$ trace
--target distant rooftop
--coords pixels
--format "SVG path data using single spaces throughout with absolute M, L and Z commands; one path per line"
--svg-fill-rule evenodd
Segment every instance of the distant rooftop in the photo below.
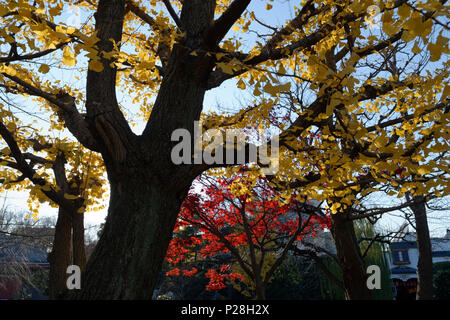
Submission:
M 37 264 L 48 264 L 47 257 L 48 254 L 45 249 L 38 246 L 32 243 L 25 241 L 23 237 L 20 237 L 9 235 L 0 234 L 0 263 L 9 263 L 13 261 L 22 263 Z

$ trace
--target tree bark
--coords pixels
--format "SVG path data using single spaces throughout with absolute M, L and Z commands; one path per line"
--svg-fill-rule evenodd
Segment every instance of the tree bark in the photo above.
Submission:
M 55 232 L 52 250 L 48 257 L 50 265 L 49 277 L 50 297 L 52 299 L 59 299 L 68 287 L 66 287 L 67 273 L 67 268 L 70 264 L 71 240 L 71 230 L 72 226 L 71 221 L 71 215 L 60 207 L 58 211 L 58 216 L 55 228 Z
M 73 260 L 73 264 L 79 266 L 81 271 L 84 270 L 86 263 L 85 240 L 84 235 L 84 213 L 73 212 L 72 217 L 72 242 Z
M 332 234 L 335 242 L 340 268 L 342 272 L 343 283 L 345 291 L 346 297 L 349 300 L 372 300 L 372 294 L 367 286 L 367 275 L 364 261 L 362 257 L 355 233 L 353 222 L 346 218 L 346 212 L 331 215 L 332 223 Z
M 162 186 L 158 181 L 145 180 L 147 166 L 140 166 L 142 176 L 130 175 L 128 179 L 111 179 L 111 190 L 109 210 L 104 229 L 98 244 L 88 262 L 85 271 L 82 276 L 81 290 L 73 293 L 72 297 L 78 299 L 151 299 L 155 284 L 169 243 L 172 237 L 173 229 L 183 197 L 177 190 L 176 185 L 169 182 Z
M 66 283 L 67 279 L 67 267 L 72 264 L 79 266 L 82 271 L 84 269 L 86 262 L 84 231 L 84 214 L 75 212 L 68 212 L 60 207 L 58 211 L 58 215 L 53 242 L 53 247 L 51 252 L 48 257 L 50 265 L 49 279 L 50 293 L 50 299 L 62 299 L 67 289 Z
M 67 289 L 66 280 L 67 282 L 67 267 L 72 264 L 78 265 L 82 270 L 86 262 L 84 231 L 84 214 L 76 212 L 82 207 L 82 198 L 72 201 L 70 206 L 65 206 L 59 205 L 57 222 L 55 226 L 55 232 L 52 251 L 48 257 L 50 265 L 50 299 L 60 299 L 64 297 Z M 63 193 L 65 193 L 79 196 L 81 190 L 72 190 L 71 186 L 72 182 L 67 180 L 65 169 L 66 160 L 64 155 L 61 151 L 57 156 L 53 164 L 53 169 L 55 176 L 56 183 Z
M 414 199 L 414 203 L 411 207 L 414 215 L 416 227 L 416 239 L 419 255 L 417 268 L 418 280 L 416 298 L 418 300 L 433 300 L 433 270 L 432 251 L 429 231 L 427 219 L 425 200 L 423 196 L 416 196 Z
M 265 286 L 261 280 L 259 281 L 257 281 L 255 285 L 256 293 L 256 300 L 265 300 Z

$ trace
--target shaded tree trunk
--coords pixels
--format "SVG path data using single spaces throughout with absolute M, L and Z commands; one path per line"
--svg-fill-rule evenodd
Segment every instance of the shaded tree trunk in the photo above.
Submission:
M 57 222 L 55 226 L 55 232 L 52 251 L 49 255 L 50 271 L 49 275 L 50 281 L 50 299 L 59 299 L 63 298 L 67 289 L 66 281 L 68 276 L 67 271 L 67 267 L 72 264 L 78 265 L 82 269 L 84 268 L 86 261 L 84 233 L 84 214 L 76 212 L 83 206 L 83 198 L 78 198 L 68 207 L 59 206 Z M 65 169 L 66 160 L 64 155 L 61 151 L 57 156 L 56 160 L 53 164 L 53 169 L 58 187 L 65 193 L 79 196 L 80 190 L 70 188 L 73 181 L 68 181 L 66 176 Z
M 82 290 L 73 293 L 73 298 L 84 299 L 151 299 L 158 275 L 169 243 L 172 237 L 173 229 L 183 197 L 176 189 L 176 185 L 167 182 L 165 186 L 156 181 L 144 181 L 143 175 L 136 176 L 118 180 L 111 178 L 111 188 L 110 205 L 104 229 L 98 244 L 88 262 L 82 277 Z M 148 170 L 145 166 L 140 166 L 143 171 Z
M 55 232 L 52 250 L 48 257 L 50 265 L 49 277 L 50 297 L 52 299 L 56 299 L 60 298 L 67 288 L 66 286 L 67 274 L 66 275 L 67 268 L 70 264 L 71 260 L 71 232 L 72 226 L 70 213 L 66 212 L 61 208 L 59 208 L 57 222 L 55 228 Z
M 72 291 L 69 296 L 76 299 L 151 299 L 152 295 L 173 231 L 180 207 L 195 177 L 205 169 L 200 166 L 186 165 L 175 165 L 171 158 L 171 151 L 175 143 L 170 140 L 173 130 L 181 128 L 187 129 L 193 137 L 195 120 L 199 119 L 207 86 L 208 77 L 214 65 L 214 58 L 205 54 L 212 48 L 205 44 L 204 32 L 212 24 L 216 0 L 190 0 L 185 2 L 180 17 L 187 36 L 175 44 L 168 60 L 163 80 L 150 117 L 142 136 L 135 136 L 119 109 L 115 93 L 116 69 L 111 67 L 111 61 L 102 58 L 104 69 L 100 72 L 88 72 L 87 83 L 87 121 L 107 169 L 111 192 L 108 213 L 103 232 L 82 276 L 81 290 Z M 100 1 L 95 16 L 99 50 L 108 52 L 113 49 L 112 39 L 119 43 L 122 36 L 122 27 L 125 5 L 125 0 Z M 191 55 L 192 51 L 198 49 L 198 55 Z
M 73 260 L 73 264 L 79 266 L 81 270 L 84 270 L 86 263 L 85 241 L 84 224 L 84 213 L 73 212 L 72 217 L 72 244 Z
M 84 214 L 75 212 L 71 213 L 59 207 L 57 222 L 55 226 L 55 233 L 53 241 L 53 247 L 51 253 L 49 253 L 48 258 L 50 264 L 49 281 L 51 299 L 62 299 L 67 289 L 66 283 L 68 275 L 67 272 L 67 267 L 72 264 L 79 266 L 82 271 L 85 267 L 86 259 L 84 233 Z
M 174 73 L 171 79 L 164 82 L 154 106 L 153 112 L 157 115 L 162 105 L 179 105 L 180 111 L 173 114 L 172 128 L 155 129 L 168 123 L 162 119 L 168 115 L 161 113 L 161 118 L 155 116 L 154 124 L 149 130 L 146 137 L 133 139 L 126 144 L 126 158 L 119 161 L 105 152 L 104 157 L 110 185 L 110 201 L 104 229 L 97 245 L 87 264 L 82 277 L 82 289 L 70 293 L 70 297 L 76 299 L 151 299 L 153 292 L 173 231 L 181 205 L 194 179 L 201 171 L 193 170 L 191 166 L 173 164 L 170 155 L 174 143 L 170 141 L 171 133 L 178 127 L 187 127 L 191 133 L 194 127 L 193 120 L 190 125 L 185 124 L 186 118 L 199 116 L 201 108 L 197 109 L 198 114 L 194 115 L 191 111 L 181 112 L 186 105 L 197 106 L 203 103 L 204 89 L 197 86 L 187 74 L 177 78 Z
M 331 215 L 332 223 L 332 234 L 335 242 L 340 268 L 342 272 L 343 283 L 345 291 L 346 297 L 349 300 L 372 300 L 372 294 L 367 286 L 367 274 L 364 260 L 362 257 L 356 236 L 353 221 L 346 218 L 346 212 Z
M 414 215 L 416 227 L 416 238 L 419 256 L 417 268 L 418 280 L 416 298 L 418 300 L 429 300 L 433 299 L 433 270 L 432 251 L 426 211 L 426 203 L 423 196 L 415 196 L 413 205 L 411 207 Z
M 257 282 L 256 285 L 256 300 L 265 300 L 265 287 L 263 283 Z

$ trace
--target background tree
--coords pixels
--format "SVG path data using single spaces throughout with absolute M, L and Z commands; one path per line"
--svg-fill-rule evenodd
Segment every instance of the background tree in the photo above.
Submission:
M 433 289 L 434 295 L 434 299 L 439 300 L 446 300 L 450 299 L 448 290 L 446 289 L 450 283 L 450 263 L 446 262 L 441 262 L 439 263 L 435 263 L 433 267 L 435 272 L 433 277 L 434 291 Z
M 25 213 L 12 211 L 8 208 L 5 201 L 0 211 L 0 255 L 2 258 L 0 262 L 0 272 L 3 276 L 0 282 L 0 288 L 11 284 L 11 278 L 15 286 L 16 285 L 20 287 L 16 299 L 26 299 L 31 297 L 34 292 L 39 291 L 41 296 L 49 296 L 49 272 L 45 269 L 31 264 L 36 261 L 30 261 L 33 257 L 44 258 L 51 249 L 54 232 L 53 228 L 55 223 L 51 218 L 44 218 L 37 220 L 28 219 Z
M 321 283 L 321 279 L 322 275 L 319 268 L 313 260 L 302 257 L 297 257 L 289 255 L 275 272 L 273 279 L 268 285 L 266 289 L 266 298 L 269 300 L 326 300 L 330 299 L 329 296 L 323 294 Z
M 351 101 L 355 97 L 353 89 L 348 96 L 350 106 L 344 107 L 343 98 L 346 92 L 336 92 L 336 99 L 322 101 L 323 105 L 337 106 L 329 116 L 322 116 L 296 140 L 292 139 L 286 147 L 298 157 L 302 157 L 303 162 L 301 166 L 290 165 L 298 170 L 297 180 L 293 174 L 282 176 L 281 185 L 308 190 L 315 198 L 327 201 L 332 212 L 333 232 L 344 272 L 348 277 L 347 283 L 350 296 L 371 298 L 365 284 L 365 269 L 353 227 L 353 220 L 404 208 L 414 203 L 408 200 L 404 203 L 365 212 L 359 209 L 356 217 L 354 208 L 365 195 L 385 189 L 389 189 L 389 195 L 397 195 L 402 199 L 408 189 L 413 189 L 417 197 L 425 196 L 431 198 L 442 195 L 442 190 L 447 190 L 448 178 L 445 138 L 449 131 L 440 126 L 448 120 L 448 102 L 446 93 L 424 92 L 420 100 L 415 97 L 408 98 L 408 91 L 415 92 L 415 86 L 406 86 L 405 96 L 398 96 L 399 89 L 384 94 L 369 101 L 358 98 L 356 103 Z M 371 37 L 383 38 L 391 43 L 375 56 L 357 56 L 351 65 L 355 68 L 346 78 L 339 77 L 348 88 L 347 81 L 353 81 L 352 88 L 358 83 L 372 83 L 388 77 L 408 82 L 411 77 L 428 78 L 432 64 L 437 58 L 427 51 L 428 40 L 423 37 L 415 41 L 414 46 L 408 42 L 405 32 L 401 30 L 398 38 L 389 38 L 391 18 L 383 19 L 383 29 L 379 32 L 368 31 Z M 270 123 L 283 129 L 292 126 L 300 119 L 292 116 L 307 111 L 312 104 L 320 105 L 320 101 L 311 92 L 318 82 L 306 76 L 301 67 L 290 76 L 301 81 L 290 90 L 281 93 L 281 99 L 264 97 L 259 99 L 260 103 L 272 106 L 273 118 Z M 330 65 L 329 73 L 344 72 L 346 64 L 336 65 L 336 58 L 343 57 L 333 47 L 330 55 L 322 61 L 324 65 Z M 397 13 L 402 18 L 408 11 L 418 9 L 410 4 L 402 4 Z M 431 106 L 425 113 L 423 118 L 416 118 L 422 104 Z M 441 34 L 433 36 L 429 27 L 425 32 L 440 40 Z M 315 187 L 325 191 L 316 196 Z M 430 134 L 434 128 L 441 128 L 439 133 Z M 430 15 L 425 15 L 422 21 L 426 22 Z M 348 46 L 354 45 L 350 36 Z M 442 76 L 447 79 L 449 75 L 444 72 Z M 318 120 L 328 121 L 325 125 Z M 385 146 L 386 152 L 380 150 Z
M 0 124 L 0 135 L 7 146 L 1 150 L 1 162 L 2 190 L 29 191 L 28 203 L 31 213 L 30 219 L 37 219 L 40 203 L 47 203 L 58 208 L 58 217 L 56 223 L 52 251 L 49 255 L 50 269 L 50 298 L 57 298 L 66 289 L 67 267 L 71 264 L 77 265 L 83 270 L 86 263 L 84 223 L 84 213 L 87 209 L 99 209 L 104 191 L 103 176 L 103 165 L 101 159 L 96 155 L 84 149 L 80 145 L 61 138 L 54 138 L 44 135 L 37 129 L 31 128 L 21 122 L 12 112 L 18 106 L 10 103 L 6 106 L 2 105 L 2 118 Z M 54 136 L 58 129 L 58 125 L 55 121 L 52 126 Z
M 175 265 L 185 257 L 192 256 L 190 248 L 197 249 L 200 257 L 207 257 L 225 253 L 229 253 L 233 258 L 235 264 L 225 264 L 218 270 L 210 269 L 206 275 L 211 282 L 206 286 L 206 290 L 219 290 L 225 288 L 225 280 L 233 280 L 240 279 L 247 291 L 254 292 L 256 299 L 264 299 L 266 287 L 273 277 L 275 272 L 287 256 L 291 246 L 297 245 L 305 235 L 313 235 L 328 226 L 328 218 L 321 211 L 319 207 L 306 203 L 300 203 L 294 200 L 286 199 L 279 199 L 280 195 L 270 187 L 265 179 L 261 177 L 256 180 L 250 180 L 244 173 L 228 179 L 223 177 L 215 178 L 204 176 L 199 181 L 200 191 L 189 194 L 182 207 L 177 228 L 182 230 L 188 226 L 198 227 L 198 233 L 186 238 L 180 233 L 172 241 L 167 254 L 167 259 Z M 180 274 L 178 268 L 167 274 Z M 184 270 L 189 273 L 193 271 Z

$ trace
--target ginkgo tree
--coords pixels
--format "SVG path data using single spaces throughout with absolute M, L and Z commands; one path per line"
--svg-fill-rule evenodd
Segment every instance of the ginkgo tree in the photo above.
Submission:
M 1 191 L 10 190 L 28 192 L 29 219 L 37 219 L 41 203 L 46 203 L 52 207 L 58 208 L 58 214 L 52 246 L 52 250 L 48 257 L 50 264 L 50 298 L 59 298 L 66 288 L 67 267 L 72 264 L 78 265 L 83 270 L 86 263 L 84 224 L 84 214 L 86 210 L 99 210 L 102 206 L 102 197 L 105 193 L 104 170 L 101 158 L 92 152 L 85 149 L 78 143 L 62 138 L 54 138 L 57 136 L 55 128 L 52 136 L 44 134 L 41 130 L 27 126 L 14 116 L 13 110 L 20 108 L 17 101 L 5 100 L 6 105 L 1 104 L 0 135 L 5 146 L 0 152 L 0 161 Z
M 421 83 L 424 87 L 417 88 L 413 84 L 404 90 L 390 93 L 366 103 L 340 111 L 335 110 L 327 126 L 312 128 L 316 140 L 313 146 L 308 141 L 312 136 L 291 142 L 289 148 L 292 152 L 302 153 L 301 160 L 306 165 L 298 167 L 309 179 L 292 183 L 293 188 L 297 185 L 306 190 L 320 190 L 320 193 L 314 191 L 314 197 L 328 201 L 332 215 L 334 236 L 341 262 L 347 294 L 351 296 L 351 291 L 359 292 L 354 296 L 369 295 L 365 282 L 365 268 L 353 230 L 352 220 L 376 216 L 413 205 L 414 201 L 408 200 L 403 203 L 381 204 L 365 212 L 358 208 L 360 199 L 370 193 L 385 189 L 389 196 L 403 198 L 410 192 L 417 194 L 418 198 L 430 200 L 448 193 L 448 127 L 448 113 L 449 109 L 447 87 L 448 71 L 440 66 L 433 70 L 435 78 L 430 77 L 433 59 L 432 55 L 424 49 L 428 44 L 419 41 L 409 45 L 407 41 L 400 39 L 381 53 L 378 59 L 363 59 L 354 66 L 361 71 L 355 73 L 358 77 L 357 81 L 380 81 L 380 76 L 406 80 L 412 77 L 416 83 Z M 306 93 L 310 88 L 306 77 L 304 83 L 298 88 L 282 94 L 287 97 L 286 102 L 274 101 L 278 108 L 284 107 L 288 112 L 297 112 L 305 105 Z M 275 124 L 289 126 L 288 118 L 278 111 L 278 118 L 283 117 L 284 121 L 280 122 L 276 119 Z M 430 290 L 423 290 L 420 298 L 431 299 Z M 428 227 L 424 226 L 426 231 L 423 236 L 429 238 Z M 421 281 L 424 288 L 431 285 L 425 281 Z
M 285 9 L 279 16 L 286 21 L 281 27 L 259 18 L 259 10 L 276 10 L 282 5 L 271 0 L 263 7 L 250 0 L 224 0 L 144 1 L 120 0 L 77 1 L 86 16 L 77 28 L 64 23 L 64 10 L 76 1 L 33 1 L 1 1 L 0 62 L 0 82 L 12 94 L 35 97 L 46 106 L 47 117 L 55 116 L 74 138 L 86 148 L 100 154 L 105 166 L 110 186 L 110 202 L 104 232 L 83 274 L 81 291 L 71 293 L 73 297 L 89 299 L 117 299 L 150 298 L 176 222 L 180 207 L 194 179 L 207 169 L 234 164 L 212 163 L 175 164 L 172 160 L 172 133 L 177 129 L 185 129 L 193 135 L 196 128 L 195 121 L 203 117 L 208 128 L 218 128 L 231 122 L 236 129 L 252 125 L 264 126 L 273 106 L 271 102 L 258 104 L 249 112 L 238 112 L 236 116 L 203 115 L 205 93 L 228 80 L 237 79 L 238 88 L 252 87 L 254 95 L 268 94 L 276 97 L 295 83 L 310 82 L 309 101 L 292 114 L 294 120 L 275 137 L 280 141 L 280 167 L 274 179 L 286 187 L 286 195 L 294 185 L 311 184 L 305 191 L 309 198 L 326 199 L 335 219 L 340 219 L 352 200 L 349 184 L 355 178 L 350 172 L 375 163 L 374 175 L 391 160 L 408 158 L 408 144 L 392 147 L 382 121 L 368 130 L 351 113 L 380 103 L 386 97 L 407 99 L 400 105 L 415 110 L 407 116 L 412 121 L 398 131 L 421 131 L 418 141 L 436 141 L 449 118 L 445 98 L 448 94 L 447 63 L 440 58 L 449 51 L 443 31 L 433 38 L 432 29 L 449 30 L 443 20 L 449 16 L 446 1 L 430 0 L 422 2 L 404 0 L 368 1 L 302 1 L 293 7 L 291 17 Z M 358 79 L 356 64 L 365 59 L 377 57 L 400 40 L 407 42 L 422 41 L 436 66 L 427 74 L 396 78 L 384 75 Z M 308 137 L 313 127 L 320 128 L 323 142 L 329 155 L 327 164 L 296 153 L 300 137 Z M 341 128 L 339 135 L 356 138 L 344 147 L 352 152 L 336 159 L 333 136 L 337 121 Z M 74 81 L 57 72 L 58 68 L 78 68 L 85 86 L 77 87 Z M 133 103 L 138 105 L 138 113 L 144 117 L 144 128 L 140 134 L 131 129 L 134 122 L 130 108 Z M 381 35 L 370 35 L 368 30 L 373 21 L 372 6 L 377 6 L 382 26 Z M 435 125 L 424 129 L 422 120 L 431 108 L 437 109 L 431 116 L 439 118 Z M 367 298 L 366 293 L 356 290 L 351 298 Z M 260 25 L 268 27 L 269 35 L 261 35 Z M 415 194 L 425 192 L 430 186 L 425 183 Z M 417 165 L 409 162 L 408 169 L 417 170 Z M 337 161 L 341 166 L 326 167 Z M 280 80 L 272 76 L 274 72 L 281 76 Z M 256 40 L 250 36 L 255 33 L 260 35 Z M 441 191 L 448 193 L 448 185 Z

